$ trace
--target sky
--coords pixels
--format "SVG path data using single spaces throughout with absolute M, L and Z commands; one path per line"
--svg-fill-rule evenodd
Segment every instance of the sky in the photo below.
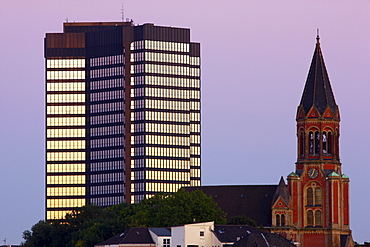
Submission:
M 44 170 L 44 113 L 44 72 L 43 39 L 46 32 L 62 32 L 63 21 L 120 21 L 122 5 L 124 6 L 124 18 L 133 19 L 136 24 L 153 23 L 157 25 L 191 28 L 191 41 L 201 42 L 202 86 L 202 185 L 253 184 L 277 184 L 281 176 L 285 177 L 295 169 L 296 155 L 296 128 L 295 115 L 303 90 L 316 42 L 316 29 L 320 30 L 320 42 L 331 83 L 341 115 L 340 153 L 343 173 L 350 177 L 351 219 L 354 240 L 360 243 L 370 240 L 369 222 L 370 188 L 369 140 L 370 104 L 370 27 L 370 0 L 326 0 L 233 0 L 229 1 L 211 0 L 144 0 L 126 1 L 120 0 L 98 1 L 74 0 L 0 0 L 0 230 L 0 244 L 19 244 L 22 240 L 22 232 L 44 218 Z

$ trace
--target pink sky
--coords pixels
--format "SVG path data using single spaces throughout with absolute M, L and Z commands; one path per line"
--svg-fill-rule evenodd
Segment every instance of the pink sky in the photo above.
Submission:
M 121 7 L 123 2 L 125 16 L 140 24 L 150 22 L 159 25 L 185 27 L 191 28 L 191 40 L 201 43 L 202 61 L 202 185 L 231 184 L 277 184 L 280 178 L 294 171 L 296 156 L 295 114 L 301 96 L 316 42 L 316 29 L 320 27 L 321 45 L 332 86 L 341 115 L 341 151 L 342 171 L 351 178 L 351 225 L 355 242 L 369 241 L 370 167 L 367 157 L 369 150 L 370 63 L 370 2 L 363 0 L 352 1 L 340 0 L 331 1 L 307 0 L 302 1 L 282 0 L 198 1 L 194 0 L 182 1 L 166 0 L 146 1 L 138 0 L 134 1 L 36 0 L 30 1 L 0 0 L 0 117 L 0 241 L 7 237 L 7 244 L 20 244 L 22 232 L 44 217 L 44 72 L 43 39 L 46 32 L 62 32 L 62 24 L 67 17 L 69 21 L 119 21 L 121 17 Z

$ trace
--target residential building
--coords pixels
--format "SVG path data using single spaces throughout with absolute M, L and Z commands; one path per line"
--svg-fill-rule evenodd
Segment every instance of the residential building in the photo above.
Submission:
M 138 227 L 134 227 L 127 230 L 122 233 L 94 246 L 103 247 L 170 247 L 171 233 L 171 228 L 154 228 Z
M 214 228 L 214 222 L 199 222 L 201 223 L 187 224 L 183 224 L 185 225 L 171 227 L 172 240 L 171 238 L 172 246 L 170 247 L 200 247 L 198 246 L 209 247 L 214 246 L 221 247 L 222 243 L 215 237 L 213 232 Z
M 226 213 L 231 217 L 245 215 L 256 221 L 258 225 L 263 226 L 274 233 L 278 233 L 302 247 L 353 247 L 353 242 L 349 222 L 349 177 L 343 173 L 339 154 L 340 116 L 324 61 L 318 35 L 316 45 L 303 94 L 296 114 L 297 128 L 297 160 L 294 171 L 287 176 L 288 185 L 282 177 L 278 185 L 221 186 L 187 187 L 188 191 L 200 189 L 213 198 Z
M 90 204 L 108 206 L 123 202 L 136 203 L 159 192 L 175 192 L 182 186 L 200 186 L 200 43 L 190 42 L 190 29 L 182 28 L 156 26 L 152 24 L 136 25 L 132 22 L 108 22 L 64 23 L 63 33 L 47 33 L 45 39 L 46 79 L 46 219 L 59 219 L 75 208 Z
M 96 244 L 95 247 L 150 247 L 154 246 L 161 247 L 228 247 L 232 245 L 243 247 L 268 246 L 291 247 L 296 246 L 280 235 L 275 233 L 271 233 L 254 228 L 250 226 L 242 225 L 214 225 L 214 222 L 201 222 L 199 223 L 187 224 L 179 226 L 174 226 L 170 228 L 132 228 L 116 236 L 101 243 Z

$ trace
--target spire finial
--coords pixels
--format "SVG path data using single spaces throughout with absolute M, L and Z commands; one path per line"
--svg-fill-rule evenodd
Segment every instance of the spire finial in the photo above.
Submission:
M 317 44 L 320 44 L 319 39 L 320 41 L 319 32 L 319 28 L 317 28 L 317 34 L 316 41 L 317 39 Z

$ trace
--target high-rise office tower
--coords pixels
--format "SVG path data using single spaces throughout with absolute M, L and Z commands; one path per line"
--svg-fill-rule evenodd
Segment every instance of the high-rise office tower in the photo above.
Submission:
M 89 204 L 105 206 L 126 202 L 135 203 L 158 192 L 174 192 L 183 186 L 200 186 L 200 44 L 190 42 L 190 29 L 156 26 L 152 24 L 136 25 L 131 22 L 64 23 L 64 33 L 47 33 L 45 40 L 46 78 L 46 219 L 63 218 L 65 214 L 74 208 Z

